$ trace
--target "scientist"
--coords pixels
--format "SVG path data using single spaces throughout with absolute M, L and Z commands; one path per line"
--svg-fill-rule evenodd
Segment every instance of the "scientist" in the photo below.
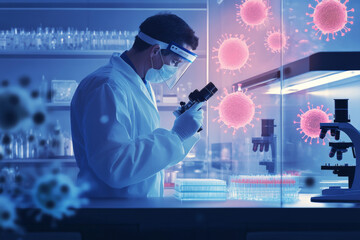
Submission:
M 193 31 L 184 20 L 173 14 L 159 14 L 148 18 L 140 25 L 139 32 L 131 49 L 121 54 L 117 53 L 113 54 L 108 64 L 100 68 L 86 77 L 79 85 L 71 103 L 71 127 L 75 156 L 79 169 L 78 180 L 90 183 L 91 189 L 89 193 L 89 197 L 118 197 L 122 198 L 159 197 L 163 195 L 164 169 L 174 165 L 183 160 L 190 150 L 199 139 L 197 131 L 203 123 L 203 111 L 200 104 L 195 105 L 190 109 L 175 119 L 172 129 L 168 130 L 159 127 L 159 115 L 154 94 L 150 83 L 160 83 L 165 82 L 169 88 L 173 87 L 192 62 L 196 59 L 197 55 L 190 51 L 198 47 L 198 40 Z

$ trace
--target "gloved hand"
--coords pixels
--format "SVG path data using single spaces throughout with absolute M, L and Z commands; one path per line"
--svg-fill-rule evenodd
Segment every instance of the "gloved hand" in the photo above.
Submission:
M 202 102 L 200 103 L 194 104 L 193 106 L 178 117 L 175 119 L 174 124 L 172 131 L 177 134 L 182 141 L 184 141 L 195 134 L 203 124 L 203 110 L 201 109 L 199 110 L 203 104 Z

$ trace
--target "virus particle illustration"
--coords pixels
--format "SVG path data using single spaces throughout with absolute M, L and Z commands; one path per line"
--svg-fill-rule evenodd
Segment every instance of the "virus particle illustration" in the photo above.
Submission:
M 21 130 L 26 130 L 32 127 L 37 127 L 44 124 L 46 118 L 45 103 L 41 100 L 37 91 L 27 91 L 26 87 L 29 85 L 28 81 L 31 81 L 27 78 L 21 78 L 20 80 L 21 87 L 15 86 L 9 86 L 3 82 L 2 86 L 0 89 L 0 130 L 8 132 L 14 133 Z
M 236 4 L 237 11 L 236 15 L 236 19 L 242 26 L 247 28 L 249 30 L 254 28 L 258 29 L 260 25 L 265 25 L 266 20 L 268 19 L 271 14 L 270 10 L 271 8 L 266 0 L 245 0 L 240 4 Z
M 348 21 L 354 17 L 348 16 L 348 12 L 354 12 L 354 9 L 347 10 L 346 4 L 350 1 L 346 0 L 342 4 L 341 0 L 322 0 L 321 2 L 318 0 L 314 0 L 318 3 L 314 8 L 311 4 L 307 5 L 315 11 L 312 13 L 305 14 L 309 16 L 314 19 L 312 22 L 308 22 L 307 25 L 314 24 L 312 28 L 317 31 L 316 34 L 317 36 L 320 31 L 321 33 L 319 39 L 321 40 L 323 35 L 327 35 L 326 41 L 330 40 L 329 36 L 331 33 L 334 40 L 339 31 L 343 37 L 347 31 L 348 32 L 351 29 L 346 26 L 348 24 L 353 24 L 353 21 Z
M 294 124 L 300 124 L 300 127 L 296 129 L 301 132 L 300 133 L 300 134 L 304 134 L 302 138 L 306 140 L 303 141 L 308 142 L 309 137 L 310 139 L 309 143 L 312 144 L 312 139 L 317 139 L 317 143 L 319 143 L 319 136 L 321 131 L 320 127 L 320 123 L 329 123 L 330 121 L 330 117 L 333 115 L 330 113 L 328 113 L 329 109 L 323 110 L 324 106 L 322 105 L 315 108 L 312 105 L 310 108 L 310 104 L 308 101 L 308 110 L 305 112 L 300 109 L 301 114 L 296 115 L 300 118 L 300 122 L 294 121 Z M 325 145 L 325 140 L 323 140 L 323 145 Z
M 11 198 L 3 194 L 0 194 L 0 229 L 5 229 L 16 230 L 16 231 L 20 230 L 18 226 L 17 226 L 15 222 L 17 218 L 16 209 L 16 205 L 11 199 Z
M 247 66 L 252 66 L 248 63 L 250 60 L 250 56 L 254 54 L 249 52 L 249 48 L 254 44 L 252 43 L 248 45 L 247 42 L 250 39 L 244 39 L 244 35 L 240 35 L 224 34 L 221 39 L 217 42 L 219 46 L 218 48 L 213 48 L 212 52 L 217 55 L 212 57 L 214 59 L 218 59 L 216 63 L 220 65 L 217 71 L 219 72 L 221 68 L 225 73 L 227 72 L 235 75 L 235 70 L 241 71 L 241 69 Z
M 226 88 L 224 91 L 225 96 L 219 97 L 217 98 L 220 102 L 218 106 L 214 107 L 212 106 L 213 109 L 219 112 L 219 117 L 212 120 L 221 123 L 221 122 L 229 128 L 233 128 L 233 136 L 239 128 L 243 128 L 243 132 L 247 132 L 247 126 L 255 127 L 252 122 L 255 117 L 255 114 L 261 114 L 260 110 L 257 113 L 257 109 L 261 109 L 261 105 L 256 106 L 253 101 L 256 97 L 251 94 L 247 94 L 247 90 L 241 90 L 241 84 L 238 85 L 238 89 L 237 92 L 233 86 L 233 92 L 229 93 Z M 224 133 L 228 132 L 225 129 Z M 255 118 L 258 120 L 260 118 Z
M 3 193 L 5 193 L 9 195 L 9 196 L 13 194 L 15 189 L 16 189 L 17 184 L 16 179 L 17 181 L 18 174 L 16 169 L 7 167 L 4 167 L 0 169 L 0 194 Z
M 274 28 L 273 29 L 272 31 L 268 31 L 267 35 L 265 39 L 265 47 L 270 51 L 273 53 L 279 53 L 285 49 L 287 49 L 289 44 L 288 45 L 288 41 L 289 37 L 287 36 L 279 30 L 277 31 L 276 32 Z
M 71 216 L 75 214 L 74 208 L 76 209 L 87 203 L 87 199 L 81 197 L 81 194 L 88 190 L 89 186 L 85 184 L 79 187 L 74 184 L 69 177 L 61 173 L 53 172 L 53 173 L 44 175 L 37 180 L 32 191 L 32 198 L 36 208 L 40 209 L 41 213 L 36 220 L 40 220 L 42 214 L 47 214 L 54 218 L 59 220 L 66 216 Z

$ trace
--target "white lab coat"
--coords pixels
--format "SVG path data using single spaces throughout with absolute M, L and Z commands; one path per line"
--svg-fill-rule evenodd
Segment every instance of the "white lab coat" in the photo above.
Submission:
M 80 170 L 78 180 L 90 183 L 91 189 L 89 193 L 89 197 L 158 197 L 163 196 L 164 169 L 175 164 L 184 159 L 190 150 L 199 139 L 200 135 L 196 134 L 183 143 L 176 134 L 168 130 L 159 128 L 159 115 L 152 89 L 152 99 L 142 80 L 130 66 L 121 58 L 119 53 L 114 53 L 108 64 L 86 77 L 79 85 L 71 103 L 71 126 L 75 157 Z

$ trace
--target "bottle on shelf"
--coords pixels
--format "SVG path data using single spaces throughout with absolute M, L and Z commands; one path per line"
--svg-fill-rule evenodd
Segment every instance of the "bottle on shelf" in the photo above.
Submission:
M 73 148 L 72 140 L 71 135 L 67 132 L 65 132 L 64 135 L 64 156 L 72 156 L 74 155 Z
M 7 30 L 5 33 L 6 45 L 6 49 L 12 49 L 13 45 L 11 44 L 13 44 L 13 40 L 11 32 Z
M 33 129 L 31 129 L 27 132 L 26 137 L 28 150 L 27 148 L 28 156 L 28 158 L 38 158 L 37 149 L 38 151 L 36 142 L 37 144 L 35 133 Z
M 0 31 L 0 50 L 6 50 L 7 46 L 6 39 L 6 35 L 5 31 Z
M 35 49 L 38 50 L 43 50 L 43 36 L 42 27 L 39 27 L 37 30 L 36 36 L 35 39 Z
M 74 41 L 73 37 L 75 36 L 73 36 L 71 28 L 68 28 L 66 33 L 65 36 L 65 45 L 64 47 L 68 50 L 74 50 Z
M 38 157 L 41 158 L 48 158 L 49 154 L 49 141 L 47 136 L 46 135 L 46 134 L 40 132 L 38 135 L 37 139 L 38 153 Z
M 19 159 L 24 158 L 23 143 L 23 133 L 18 133 L 14 135 L 13 148 L 13 157 Z
M 17 28 L 15 28 L 12 30 L 13 38 L 13 48 L 17 50 L 20 48 L 20 43 L 21 41 L 19 32 Z
M 80 36 L 78 30 L 75 30 L 73 36 L 73 47 L 74 51 L 76 49 L 80 49 Z
M 50 147 L 51 151 L 50 152 L 50 156 L 64 156 L 64 137 L 62 133 L 60 124 L 58 119 L 56 122 L 56 124 L 53 130 L 50 142 Z
M 65 50 L 65 35 L 63 31 L 64 30 L 60 30 L 60 31 L 57 35 L 57 48 L 61 50 Z
M 93 31 L 91 35 L 91 50 L 96 50 L 98 46 L 98 41 L 97 32 L 95 31 Z
M 55 28 L 51 28 L 51 32 L 49 38 L 49 49 L 51 50 L 55 50 L 57 45 L 57 38 L 55 30 Z
M 33 31 L 31 31 L 30 36 L 30 45 L 29 49 L 32 50 L 37 50 L 37 43 L 38 45 L 36 37 L 36 33 L 33 29 Z
M 89 29 L 83 30 L 74 29 L 69 27 L 65 30 L 53 28 L 39 26 L 36 30 L 27 31 L 23 29 L 13 28 L 9 30 L 0 30 L 0 50 L 16 50 L 33 50 L 37 51 L 54 50 L 117 50 L 131 47 L 137 34 L 137 31 L 127 31 L 110 30 L 90 31 Z

